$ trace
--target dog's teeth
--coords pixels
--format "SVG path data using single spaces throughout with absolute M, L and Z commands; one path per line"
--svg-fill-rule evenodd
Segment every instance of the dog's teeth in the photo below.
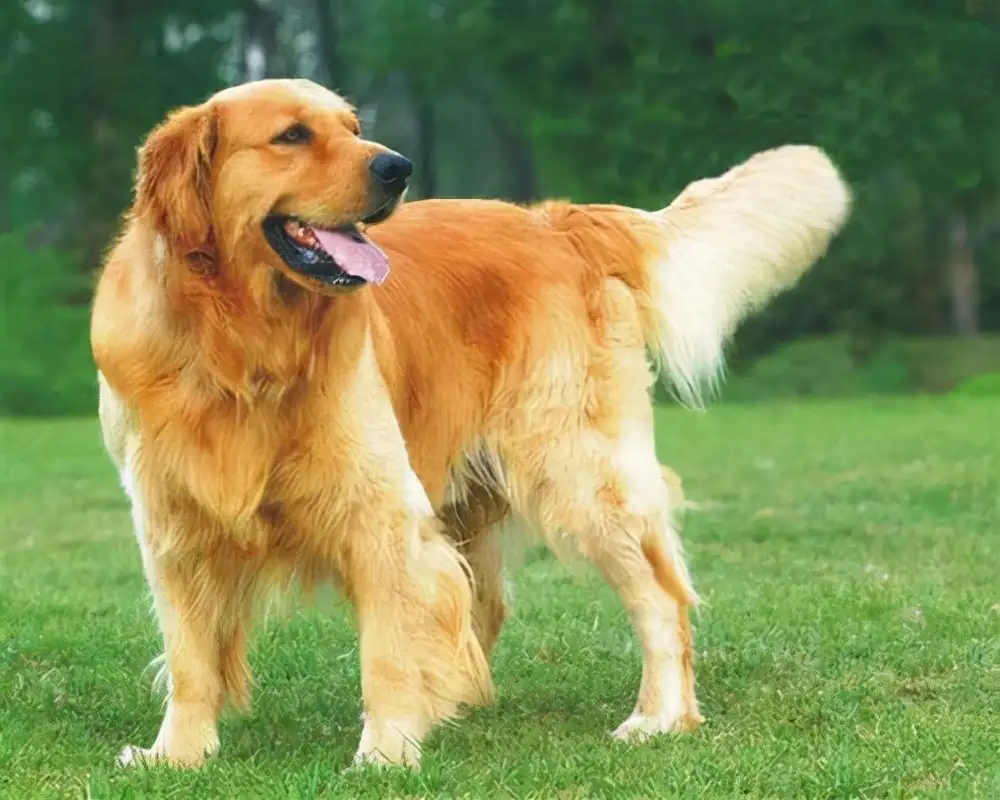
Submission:
M 287 234 L 293 239 L 304 246 L 314 248 L 318 247 L 318 242 L 312 229 L 295 220 L 288 220 L 285 224 L 284 229 Z

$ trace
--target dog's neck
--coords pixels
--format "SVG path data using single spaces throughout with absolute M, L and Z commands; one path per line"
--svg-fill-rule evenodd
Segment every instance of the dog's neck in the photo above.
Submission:
M 141 394 L 144 382 L 161 382 L 169 378 L 195 384 L 207 398 L 251 407 L 289 403 L 306 386 L 335 384 L 337 371 L 350 368 L 349 354 L 362 346 L 367 321 L 368 298 L 356 296 L 328 297 L 290 286 L 278 271 L 260 263 L 219 262 L 209 270 L 171 252 L 163 237 L 139 223 L 130 232 L 145 244 L 141 249 L 150 255 L 142 263 L 114 264 L 114 253 L 109 260 L 109 269 L 129 272 L 128 283 L 155 283 L 155 291 L 130 289 L 131 296 L 159 298 L 147 308 L 133 310 L 128 328 L 132 331 L 119 334 L 130 341 L 117 343 L 113 349 L 123 353 L 141 348 L 147 353 L 143 363 L 160 363 L 159 376 L 129 376 L 129 381 L 141 384 L 133 388 Z

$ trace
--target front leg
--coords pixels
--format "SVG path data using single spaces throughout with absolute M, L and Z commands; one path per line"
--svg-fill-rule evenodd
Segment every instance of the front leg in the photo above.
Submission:
M 374 498 L 356 513 L 345 548 L 344 575 L 359 624 L 364 727 L 354 763 L 396 764 L 418 767 L 422 741 L 433 724 L 454 716 L 460 704 L 484 704 L 492 701 L 492 686 L 487 663 L 471 623 L 472 597 L 467 569 L 457 552 L 438 531 L 435 519 L 415 475 L 408 473 L 406 493 Z
M 251 595 L 250 574 L 238 555 L 222 548 L 207 550 L 197 547 L 198 522 L 176 511 L 167 515 L 148 515 L 133 491 L 133 514 L 147 578 L 163 637 L 168 694 L 166 709 L 157 737 L 151 747 L 126 746 L 118 758 L 123 767 L 143 763 L 163 762 L 178 767 L 197 767 L 219 749 L 217 718 L 227 697 L 244 707 L 248 704 L 249 671 L 246 664 L 245 637 Z

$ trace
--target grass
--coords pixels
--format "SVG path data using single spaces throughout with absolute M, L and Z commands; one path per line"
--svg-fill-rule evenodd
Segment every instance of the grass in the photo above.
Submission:
M 345 772 L 360 732 L 357 641 L 342 605 L 293 611 L 288 621 L 259 631 L 252 657 L 259 683 L 253 715 L 224 717 L 222 754 L 198 773 L 118 770 L 113 757 L 125 743 L 150 744 L 161 712 L 142 670 L 159 649 L 126 506 L 92 420 L 0 423 L 0 796 L 21 797 L 665 797 L 1000 797 L 1000 407 L 993 398 L 941 398 L 718 407 L 704 415 L 668 410 L 660 418 L 661 456 L 683 474 L 689 497 L 701 506 L 686 519 L 685 536 L 699 587 L 708 603 L 697 624 L 699 694 L 708 722 L 695 734 L 632 748 L 612 742 L 606 734 L 630 712 L 640 676 L 639 652 L 616 600 L 596 578 L 570 574 L 547 557 L 534 557 L 517 574 L 518 604 L 495 657 L 498 704 L 430 737 L 420 774 Z

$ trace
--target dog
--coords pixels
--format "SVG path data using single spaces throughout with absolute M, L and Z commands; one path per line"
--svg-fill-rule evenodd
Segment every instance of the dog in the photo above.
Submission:
M 702 722 L 695 693 L 689 611 L 698 601 L 671 517 L 671 491 L 654 453 L 651 350 L 681 400 L 695 406 L 721 370 L 723 346 L 743 317 L 795 282 L 824 252 L 849 215 L 850 190 L 825 153 L 811 146 L 787 146 L 763 152 L 656 211 L 552 201 L 527 207 L 485 200 L 431 200 L 401 204 L 413 167 L 405 157 L 365 137 L 347 101 L 310 81 L 262 80 L 224 90 L 199 105 L 176 109 L 139 148 L 134 201 L 105 259 L 92 304 L 91 344 L 97 366 L 103 439 L 131 502 L 133 525 L 163 639 L 168 696 L 163 723 L 151 747 L 125 747 L 120 762 L 198 766 L 220 747 L 216 720 L 225 703 L 248 704 L 247 637 L 257 601 L 295 582 L 307 588 L 332 580 L 351 601 L 359 628 L 363 725 L 354 762 L 418 766 L 422 742 L 433 725 L 494 696 L 488 658 L 504 619 L 501 532 L 516 518 L 558 550 L 570 542 L 617 592 L 635 628 L 645 661 L 637 703 L 614 736 L 633 742 Z

